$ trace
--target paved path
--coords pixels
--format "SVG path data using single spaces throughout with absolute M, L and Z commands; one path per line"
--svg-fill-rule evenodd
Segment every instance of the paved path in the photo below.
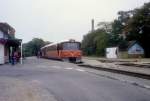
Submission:
M 28 59 L 24 61 L 24 65 L 19 64 L 15 66 L 5 65 L 0 67 L 0 101 L 149 101 L 150 91 L 149 89 L 147 89 L 134 85 L 130 83 L 111 78 L 107 76 L 107 73 L 101 72 L 95 70 L 87 69 L 79 67 L 75 64 L 67 63 L 59 61 L 48 60 L 42 59 L 37 59 L 33 57 L 34 58 L 28 58 Z M 131 81 L 131 78 L 127 78 L 130 79 Z
M 118 59 L 120 58 L 116 59 L 110 59 L 103 57 L 105 58 L 99 57 L 89 57 L 85 56 L 84 58 L 97 60 L 109 62 L 133 62 L 146 63 L 150 63 L 150 58 L 134 58 L 122 59 Z
M 119 70 L 132 72 L 145 74 L 150 75 L 150 66 L 149 68 L 139 67 L 132 66 L 128 66 L 118 65 L 120 64 L 124 64 L 121 62 L 122 63 L 116 62 L 110 62 L 112 63 L 106 62 L 102 62 L 100 61 L 96 58 L 90 58 L 87 57 L 83 58 L 83 61 L 85 65 L 95 66 L 100 67 L 108 68 L 116 70 Z M 124 62 L 125 63 L 127 64 L 128 63 Z
M 52 95 L 48 92 L 43 89 L 39 86 L 33 82 L 31 82 L 28 84 L 27 82 L 20 79 L 17 79 L 13 77 L 2 77 L 4 76 L 0 77 L 0 101 L 56 101 Z

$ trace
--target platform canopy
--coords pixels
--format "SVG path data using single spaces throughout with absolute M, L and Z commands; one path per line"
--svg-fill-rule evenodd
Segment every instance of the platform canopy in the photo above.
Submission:
M 7 38 L 6 45 L 11 46 L 15 46 L 13 47 L 20 46 L 21 45 L 22 39 L 8 39 Z

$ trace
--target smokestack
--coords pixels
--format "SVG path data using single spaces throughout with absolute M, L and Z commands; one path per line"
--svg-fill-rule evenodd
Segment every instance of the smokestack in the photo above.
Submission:
M 92 28 L 91 30 L 93 33 L 94 29 L 94 19 L 92 19 L 91 24 L 92 24 Z

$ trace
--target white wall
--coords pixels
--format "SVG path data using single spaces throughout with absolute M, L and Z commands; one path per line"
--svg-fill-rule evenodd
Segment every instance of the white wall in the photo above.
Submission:
M 0 33 L 0 38 L 4 38 L 4 34 L 1 30 Z
M 118 58 L 118 47 L 112 47 L 110 48 L 106 48 L 106 58 Z
M 0 44 L 0 64 L 4 64 L 5 63 L 4 50 L 4 45 L 2 44 Z

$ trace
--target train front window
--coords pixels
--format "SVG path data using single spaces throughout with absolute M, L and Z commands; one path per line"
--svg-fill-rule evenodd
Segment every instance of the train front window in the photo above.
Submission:
M 80 48 L 80 44 L 78 43 L 63 43 L 63 50 L 79 50 Z

